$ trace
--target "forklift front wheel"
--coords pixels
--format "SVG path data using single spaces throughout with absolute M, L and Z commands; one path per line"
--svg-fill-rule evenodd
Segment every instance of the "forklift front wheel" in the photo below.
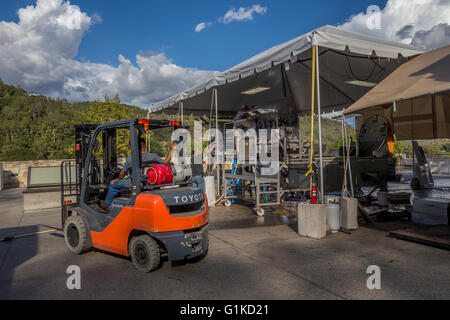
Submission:
M 67 219 L 64 228 L 64 236 L 65 242 L 67 247 L 72 253 L 79 254 L 83 253 L 87 251 L 91 248 L 90 240 L 86 226 L 81 216 L 77 215 L 73 215 Z
M 155 240 L 148 235 L 142 235 L 136 237 L 131 240 L 130 247 L 130 255 L 133 262 L 137 269 L 144 272 L 150 272 L 154 270 L 159 266 L 160 262 L 160 251 L 158 245 Z

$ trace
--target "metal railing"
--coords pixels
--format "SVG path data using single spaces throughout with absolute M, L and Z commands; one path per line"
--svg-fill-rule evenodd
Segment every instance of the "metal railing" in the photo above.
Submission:
M 450 175 L 450 159 L 428 158 L 428 161 L 430 168 L 432 174 L 445 175 Z M 400 159 L 399 163 L 401 167 L 401 168 L 408 169 L 412 169 L 413 163 L 413 158 L 407 158 L 405 159 Z
M 69 198 L 72 199 L 76 196 L 76 201 L 78 204 L 80 197 L 80 182 L 78 177 L 77 170 L 76 162 L 73 160 L 66 160 L 61 162 L 60 171 L 61 169 L 61 212 L 62 224 L 63 226 L 68 215 L 67 207 L 74 204 L 72 200 L 65 200 Z M 72 168 L 75 167 L 75 175 L 72 174 Z

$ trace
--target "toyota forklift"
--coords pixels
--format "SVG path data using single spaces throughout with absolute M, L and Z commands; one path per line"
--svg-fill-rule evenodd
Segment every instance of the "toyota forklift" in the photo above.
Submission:
M 143 272 L 150 272 L 159 267 L 162 255 L 167 255 L 171 262 L 181 261 L 206 256 L 208 251 L 208 206 L 205 193 L 201 190 L 192 187 L 189 167 L 170 164 L 142 163 L 139 143 L 150 131 L 168 128 L 178 129 L 181 123 L 177 121 L 142 119 L 134 119 L 101 125 L 75 125 L 75 161 L 64 161 L 61 165 L 61 187 L 62 223 L 66 245 L 69 251 L 75 254 L 81 254 L 92 249 L 96 249 L 131 258 L 135 266 Z M 124 133 L 129 136 L 132 164 L 132 168 L 127 173 L 131 181 L 131 189 L 124 192 L 114 199 L 109 210 L 102 209 L 99 202 L 105 199 L 111 181 L 117 177 L 122 169 L 119 164 L 118 143 L 119 136 L 123 139 Z

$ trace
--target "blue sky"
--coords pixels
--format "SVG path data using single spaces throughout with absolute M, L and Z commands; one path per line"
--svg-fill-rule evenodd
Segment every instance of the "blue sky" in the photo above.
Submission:
M 117 58 L 120 53 L 132 60 L 141 51 L 163 52 L 178 65 L 207 70 L 224 70 L 264 50 L 326 24 L 334 25 L 345 22 L 351 15 L 364 11 L 369 5 L 374 4 L 384 7 L 386 1 L 364 0 L 348 0 L 344 1 L 328 0 L 304 1 L 236 1 L 197 0 L 189 1 L 184 0 L 160 1 L 139 0 L 129 1 L 106 0 L 72 0 L 70 4 L 77 5 L 90 16 L 96 14 L 101 17 L 101 22 L 93 25 L 85 35 L 76 60 L 103 63 L 116 66 L 120 63 Z M 250 7 L 256 3 L 268 8 L 267 14 L 255 16 L 253 21 L 217 24 L 198 33 L 193 30 L 199 22 L 216 20 L 232 7 Z M 36 3 L 32 0 L 0 1 L 0 20 L 17 21 L 17 10 Z
M 327 24 L 389 40 L 416 45 L 429 49 L 439 47 L 450 43 L 450 0 L 338 0 L 293 1 L 257 0 L 250 1 L 184 0 L 163 1 L 137 0 L 4 0 L 0 2 L 0 78 L 7 83 L 20 86 L 31 92 L 76 101 L 101 100 L 106 96 L 120 95 L 123 102 L 140 106 L 149 105 L 208 80 L 217 72 L 225 70 L 267 49 Z M 368 18 L 366 12 L 369 5 L 378 5 L 381 11 L 381 29 L 369 30 L 366 23 Z M 80 18 L 80 27 L 75 29 L 69 26 L 74 17 Z M 203 30 L 196 32 L 196 25 L 206 23 Z

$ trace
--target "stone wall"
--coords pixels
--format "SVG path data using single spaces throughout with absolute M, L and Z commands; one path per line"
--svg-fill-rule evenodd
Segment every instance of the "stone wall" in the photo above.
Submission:
M 61 162 L 66 160 L 37 160 L 35 161 L 10 161 L 0 162 L 3 168 L 3 183 L 4 189 L 19 188 L 27 188 L 28 170 L 29 167 L 60 167 Z M 118 159 L 118 163 L 123 165 L 125 163 L 125 159 Z M 226 165 L 226 170 L 231 170 L 232 166 L 231 164 Z M 213 175 L 215 176 L 215 172 Z
M 63 160 L 38 160 L 36 161 L 15 161 L 1 162 L 3 169 L 3 181 L 5 189 L 18 188 L 24 188 L 27 186 L 28 168 L 31 167 L 59 167 Z

